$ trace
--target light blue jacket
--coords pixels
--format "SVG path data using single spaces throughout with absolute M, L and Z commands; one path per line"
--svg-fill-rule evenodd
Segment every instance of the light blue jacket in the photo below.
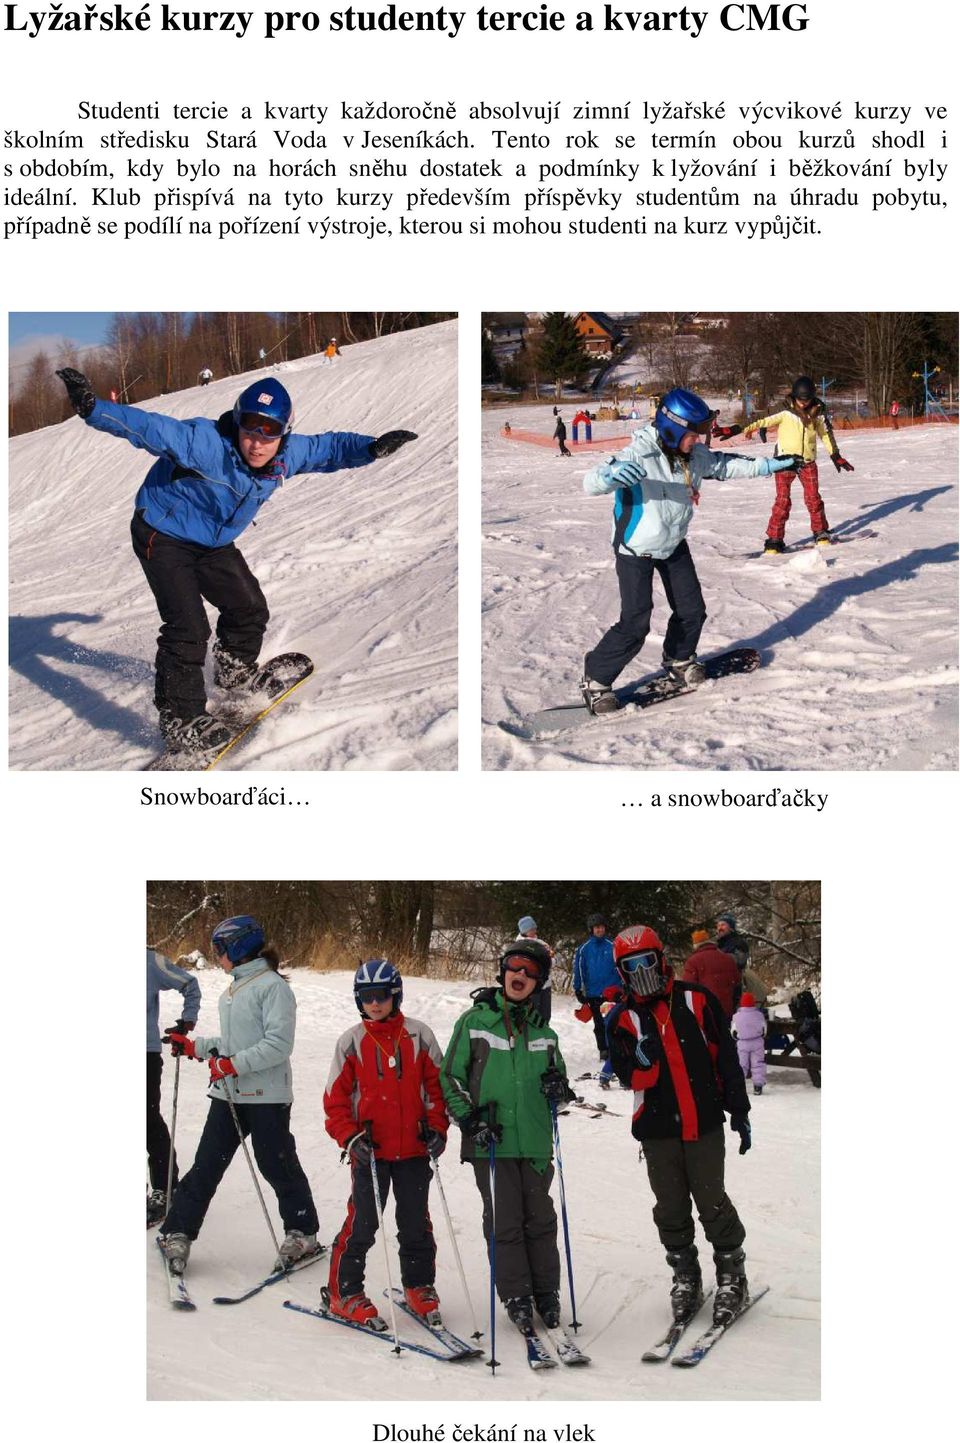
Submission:
M 685 536 L 693 515 L 694 497 L 705 478 L 730 479 L 763 475 L 764 458 L 754 460 L 724 452 L 715 452 L 698 443 L 687 457 L 679 458 L 676 471 L 660 447 L 653 425 L 648 425 L 635 430 L 631 443 L 617 454 L 617 461 L 632 461 L 644 475 L 642 480 L 628 486 L 617 480 L 612 462 L 597 465 L 584 475 L 583 488 L 589 496 L 615 492 L 612 540 L 618 554 L 666 559 L 671 556 Z
M 219 1000 L 220 1035 L 200 1036 L 194 1038 L 198 1058 L 208 1059 L 215 1047 L 221 1056 L 230 1057 L 238 1076 L 211 1085 L 207 1096 L 222 1101 L 229 1095 L 235 1102 L 244 1104 L 289 1103 L 293 1101 L 291 1058 L 295 1035 L 296 1001 L 290 985 L 261 958 L 252 958 L 233 967 L 230 984 Z
M 147 1011 L 147 1052 L 161 1052 L 161 1042 L 159 1023 L 159 991 L 175 989 L 182 993 L 184 999 L 181 1010 L 181 1016 L 185 1021 L 196 1022 L 198 1016 L 201 997 L 200 985 L 192 974 L 178 967 L 163 955 L 146 948 Z
M 158 457 L 137 493 L 135 505 L 148 525 L 168 536 L 209 547 L 225 546 L 235 540 L 255 518 L 258 511 L 287 477 L 306 472 L 329 472 L 368 465 L 373 459 L 370 448 L 374 437 L 351 433 L 289 434 L 272 461 L 258 471 L 247 466 L 236 444 L 231 412 L 226 413 L 216 422 L 203 418 L 183 420 L 99 399 L 85 423 L 95 429 L 117 437 Z
M 587 997 L 601 998 L 606 987 L 621 985 L 621 980 L 615 968 L 613 946 L 611 939 L 605 936 L 600 938 L 591 935 L 575 952 L 573 967 L 573 989 Z

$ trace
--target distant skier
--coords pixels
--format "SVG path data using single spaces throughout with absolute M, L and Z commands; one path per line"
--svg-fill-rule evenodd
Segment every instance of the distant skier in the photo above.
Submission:
M 160 1108 L 163 1061 L 159 1025 L 159 992 L 174 989 L 182 994 L 181 1015 L 174 1027 L 166 1029 L 167 1033 L 189 1033 L 195 1028 L 202 993 L 195 976 L 174 964 L 161 954 L 147 947 L 146 953 L 147 1025 L 147 1140 L 148 1162 L 151 1190 L 147 1199 L 147 1226 L 160 1222 L 166 1211 L 166 1193 L 170 1160 L 170 1134 Z M 179 1176 L 176 1160 L 174 1156 L 172 1174 L 172 1186 L 176 1188 Z
M 566 426 L 561 416 L 558 415 L 555 430 L 552 437 L 558 441 L 559 451 L 561 456 L 569 457 L 573 455 L 566 446 Z
M 403 989 L 400 972 L 385 958 L 364 962 L 354 976 L 353 993 L 361 1021 L 346 1031 L 336 1044 L 323 1101 L 326 1131 L 339 1145 L 350 1166 L 351 1188 L 346 1217 L 332 1249 L 328 1286 L 330 1310 L 338 1316 L 380 1330 L 386 1326 L 364 1290 L 365 1260 L 377 1234 L 378 1218 L 370 1167 L 374 1157 L 381 1207 L 393 1188 L 399 1243 L 401 1280 L 408 1305 L 424 1318 L 439 1317 L 440 1302 L 434 1286 L 436 1249 L 429 1213 L 430 1159 L 443 1153 L 449 1121 L 439 1080 L 441 1053 L 431 1028 L 401 1012 Z
M 334 360 L 339 357 L 340 353 L 336 339 L 332 337 L 322 352 L 323 359 L 321 364 L 326 365 L 332 365 Z
M 724 1187 L 724 1112 L 730 1112 L 730 1128 L 739 1134 L 741 1156 L 751 1148 L 750 1105 L 729 1027 L 714 996 L 701 987 L 672 978 L 659 937 L 650 926 L 635 926 L 622 931 L 614 941 L 614 952 L 625 995 L 611 1013 L 608 1026 L 614 1070 L 634 1092 L 633 1137 L 642 1144 L 642 1155 L 655 1199 L 653 1218 L 673 1273 L 671 1303 L 675 1320 L 688 1319 L 703 1303 L 703 1285 L 695 1240 L 693 1205 L 713 1250 L 717 1281 L 713 1317 L 717 1325 L 730 1321 L 749 1300 L 743 1246 L 746 1231 Z
M 766 1082 L 766 1068 L 765 1043 L 767 1024 L 757 1000 L 750 991 L 744 991 L 741 996 L 739 1006 L 733 1017 L 731 1031 L 736 1044 L 740 1064 L 745 1078 L 752 1078 L 754 1095 L 760 1095 Z
M 199 373 L 198 379 L 201 387 L 207 386 L 213 379 L 213 371 L 207 366 L 202 369 Z
M 282 1268 L 317 1251 L 318 1222 L 310 1187 L 298 1157 L 289 1122 L 293 1097 L 290 1059 L 294 1045 L 296 1004 L 290 984 L 279 974 L 279 960 L 273 948 L 265 945 L 264 931 L 253 917 L 244 914 L 220 921 L 211 937 L 221 968 L 230 975 L 230 985 L 219 998 L 220 1036 L 190 1036 L 174 1032 L 167 1038 L 175 1052 L 199 1061 L 207 1060 L 210 1073 L 210 1107 L 192 1167 L 181 1180 L 161 1229 L 160 1242 L 173 1272 L 182 1273 L 214 1195 L 241 1142 L 227 1098 L 231 1099 L 245 1137 L 250 1137 L 258 1168 L 275 1192 L 285 1231 L 276 1264 Z
M 898 400 L 893 400 L 889 408 L 889 413 L 893 430 L 897 431 L 899 427 L 900 404 Z
M 215 422 L 204 418 L 182 420 L 98 399 L 83 374 L 68 368 L 58 371 L 75 412 L 92 428 L 115 436 L 158 457 L 137 494 L 131 529 L 134 550 L 154 595 L 162 619 L 156 661 L 155 702 L 162 734 L 170 750 L 201 751 L 226 745 L 231 731 L 207 712 L 203 669 L 210 629 L 204 601 L 219 610 L 214 656 L 216 685 L 225 689 L 242 688 L 255 672 L 269 613 L 260 585 L 234 543 L 274 492 L 292 475 L 362 467 L 393 452 L 416 436 L 410 431 L 393 430 L 379 437 L 333 432 L 310 436 L 293 433 L 293 405 L 285 388 L 274 377 L 255 381 L 241 392 L 232 408 Z
M 612 941 L 607 934 L 607 919 L 603 914 L 594 913 L 587 917 L 588 938 L 576 948 L 573 961 L 573 989 L 578 1002 L 589 1007 L 593 1024 L 596 1044 L 602 1065 L 600 1080 L 612 1078 L 613 1070 L 610 1063 L 604 1012 L 604 994 L 607 988 L 618 985 L 619 977 L 615 965 Z
M 457 1020 L 443 1063 L 441 1079 L 449 1111 L 462 1130 L 461 1160 L 472 1164 L 483 1203 L 483 1232 L 489 1248 L 495 1220 L 496 1290 L 512 1321 L 522 1330 L 532 1325 L 534 1306 L 548 1328 L 560 1322 L 560 1259 L 557 1244 L 557 1219 L 550 1193 L 553 1147 L 550 1101 L 561 1105 L 572 1098 L 555 1031 L 544 1025 L 529 1004 L 532 992 L 550 972 L 549 951 L 537 940 L 510 943 L 500 958 L 496 987 L 476 990 L 472 1007 Z M 491 1200 L 491 1143 L 495 1154 L 495 1199 Z
M 615 711 L 620 706 L 612 685 L 625 666 L 640 652 L 649 630 L 653 609 L 653 575 L 659 573 L 671 611 L 661 659 L 668 679 L 684 687 L 698 686 L 705 676 L 695 651 L 707 615 L 694 563 L 685 538 L 703 479 L 765 476 L 797 464 L 794 457 L 752 459 L 709 450 L 705 442 L 716 415 L 695 393 L 679 388 L 667 393 L 658 407 L 653 423 L 635 430 L 631 443 L 614 458 L 587 471 L 582 483 L 588 495 L 615 494 L 612 540 L 621 602 L 620 618 L 585 656 L 581 692 L 585 704 L 595 715 Z
M 854 467 L 841 454 L 828 419 L 825 402 L 817 395 L 815 385 L 809 376 L 798 376 L 795 381 L 781 411 L 752 421 L 742 429 L 746 439 L 756 431 L 778 428 L 776 455 L 790 454 L 799 464 L 792 468 L 781 469 L 776 479 L 776 495 L 768 523 L 764 547 L 765 553 L 781 553 L 785 547 L 785 529 L 791 508 L 791 484 L 799 476 L 814 538 L 817 544 L 830 545 L 831 538 L 823 501 L 819 489 L 817 461 L 817 437 L 824 441 L 837 471 L 853 471 Z M 726 434 L 737 434 L 739 427 L 723 428 Z

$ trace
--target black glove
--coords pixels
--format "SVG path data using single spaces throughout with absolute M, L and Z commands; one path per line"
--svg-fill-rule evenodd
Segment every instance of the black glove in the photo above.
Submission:
M 194 1030 L 196 1025 L 195 1021 L 189 1021 L 182 1018 L 178 1020 L 173 1029 L 165 1029 L 168 1031 L 174 1030 L 183 1033 L 188 1033 Z
M 843 471 L 848 471 L 853 472 L 855 468 L 843 456 L 839 454 L 831 458 L 835 467 L 838 472 Z
M 462 1129 L 465 1134 L 472 1139 L 479 1149 L 488 1149 L 492 1139 L 497 1143 L 502 1141 L 503 1127 L 499 1124 L 490 1124 L 482 1113 L 474 1112 L 462 1123 Z
M 767 440 L 767 427 L 759 427 L 757 433 L 761 442 L 765 444 Z
M 560 1105 L 575 1098 L 575 1094 L 569 1087 L 565 1078 L 558 1068 L 551 1066 L 545 1070 L 540 1079 L 540 1088 L 548 1102 L 555 1105 Z
M 434 1129 L 427 1128 L 423 1136 L 423 1141 L 431 1159 L 436 1160 L 443 1154 L 446 1146 L 446 1138 L 444 1134 Z
M 740 1138 L 739 1156 L 744 1154 L 751 1148 L 751 1127 L 746 1113 L 732 1113 L 730 1120 L 731 1130 L 737 1132 Z
M 82 373 L 72 368 L 64 368 L 57 371 L 56 375 L 61 379 L 66 389 L 69 401 L 77 415 L 86 419 L 91 413 L 96 403 L 96 397 L 92 390 L 90 383 Z
M 575 990 L 575 997 L 577 1001 L 580 1005 L 584 1004 L 586 1000 L 585 995 L 581 990 Z
M 359 1132 L 347 1140 L 343 1150 L 344 1154 L 362 1166 L 369 1167 L 373 1154 L 373 1147 L 365 1133 Z
M 402 446 L 413 440 L 417 439 L 417 433 L 403 430 L 394 430 L 386 433 L 376 438 L 370 445 L 371 456 L 375 459 L 379 459 L 391 455 Z
M 165 1028 L 162 1042 L 171 1044 L 171 1057 L 186 1055 L 183 1044 L 171 1041 L 173 1036 L 184 1036 L 193 1030 L 196 1024 L 180 1019 L 174 1026 Z

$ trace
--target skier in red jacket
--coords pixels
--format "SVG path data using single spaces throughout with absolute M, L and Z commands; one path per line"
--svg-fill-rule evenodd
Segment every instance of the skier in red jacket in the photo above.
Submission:
M 439 1300 L 434 1287 L 436 1248 L 428 1208 L 431 1160 L 443 1153 L 449 1121 L 438 1076 L 442 1056 L 432 1030 L 401 1012 L 402 978 L 391 962 L 381 959 L 363 963 L 354 977 L 354 997 L 362 1021 L 343 1034 L 337 1043 L 324 1096 L 325 1126 L 351 1167 L 351 1191 L 346 1218 L 333 1245 L 328 1285 L 330 1311 L 380 1332 L 387 1327 L 364 1291 L 365 1259 L 376 1235 L 378 1220 L 371 1165 L 374 1159 L 381 1209 L 393 1186 L 399 1243 L 401 1277 L 407 1304 L 429 1321 L 439 1321 Z

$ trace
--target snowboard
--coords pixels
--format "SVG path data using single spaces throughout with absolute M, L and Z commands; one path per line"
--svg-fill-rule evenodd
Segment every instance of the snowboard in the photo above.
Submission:
M 783 552 L 772 552 L 768 553 L 762 550 L 744 554 L 742 559 L 756 559 L 769 556 L 774 558 L 792 555 L 802 551 L 819 549 L 822 544 L 824 551 L 835 545 L 849 543 L 861 539 L 868 539 L 877 537 L 879 533 L 873 530 L 865 529 L 850 535 L 839 535 L 831 537 L 829 543 L 817 543 L 810 538 L 788 545 Z M 732 556 L 730 559 L 741 559 Z
M 602 726 L 632 717 L 638 712 L 655 705 L 697 692 L 701 687 L 656 686 L 657 678 L 648 678 L 616 690 L 621 710 L 599 716 L 592 714 L 582 702 L 547 708 L 521 719 L 500 721 L 497 725 L 510 735 L 527 741 L 536 740 L 589 725 Z M 751 648 L 737 648 L 701 661 L 706 673 L 706 682 L 715 681 L 727 676 L 752 672 L 761 665 L 760 653 Z
M 286 700 L 314 673 L 313 661 L 304 654 L 292 652 L 278 655 L 265 662 L 242 689 L 229 693 L 229 702 L 214 707 L 212 714 L 232 728 L 233 733 L 229 741 L 218 748 L 201 751 L 172 751 L 166 748 L 143 767 L 144 771 L 210 771 L 280 704 Z

